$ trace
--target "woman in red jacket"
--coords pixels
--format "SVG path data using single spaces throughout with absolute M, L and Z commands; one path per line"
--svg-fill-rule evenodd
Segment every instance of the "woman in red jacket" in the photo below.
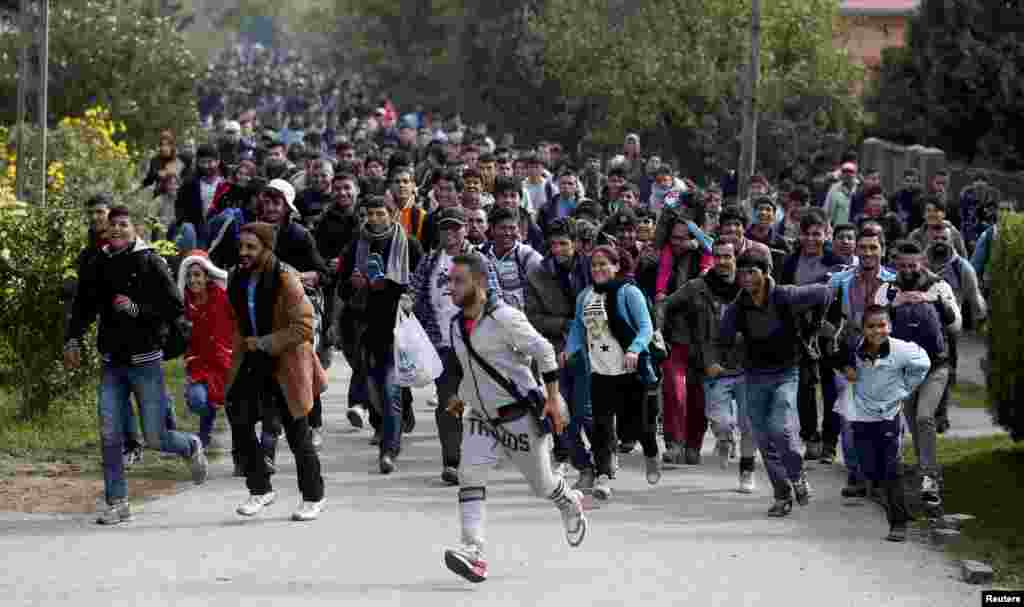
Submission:
M 179 287 L 183 293 L 186 317 L 192 324 L 191 340 L 186 356 L 187 379 L 185 397 L 190 409 L 200 417 L 199 436 L 204 447 L 208 446 L 218 408 L 223 407 L 226 376 L 232 361 L 232 342 L 234 326 L 233 312 L 226 293 L 227 272 L 213 265 L 204 250 L 192 250 L 181 264 L 178 277 Z

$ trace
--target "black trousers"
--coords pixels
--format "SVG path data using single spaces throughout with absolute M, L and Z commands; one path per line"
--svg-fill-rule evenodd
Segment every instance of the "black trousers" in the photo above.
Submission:
M 435 383 L 438 396 L 438 405 L 435 411 L 435 419 L 438 429 L 442 455 L 442 466 L 458 468 L 461 461 L 461 448 L 463 433 L 463 419 L 448 413 L 447 406 L 450 398 L 456 394 L 462 375 L 457 356 L 452 348 L 442 348 L 437 351 L 443 363 L 443 371 Z
M 613 476 L 612 459 L 619 433 L 628 440 L 639 440 L 643 448 L 644 456 L 649 458 L 658 456 L 658 448 L 656 438 L 656 431 L 649 422 L 647 395 L 647 391 L 635 373 L 615 376 L 591 374 L 591 396 L 593 423 L 592 449 L 597 474 Z
M 264 422 L 263 437 L 276 431 L 275 422 L 283 426 L 288 443 L 295 458 L 299 489 L 304 501 L 320 501 L 324 494 L 324 487 L 318 455 L 313 447 L 311 429 L 306 417 L 292 417 L 279 387 L 275 385 L 271 400 L 262 404 Z M 255 432 L 256 415 L 235 415 L 232 420 L 232 438 L 244 462 L 246 477 L 246 485 L 252 495 L 263 495 L 273 490 L 265 457 L 268 445 L 257 439 Z M 245 406 L 244 402 L 231 407 Z
M 902 478 L 902 465 L 900 461 L 900 446 L 901 434 L 900 417 L 898 414 L 893 420 L 874 422 L 851 422 L 853 434 L 860 470 L 864 477 L 880 487 L 886 495 L 886 507 L 887 517 L 890 527 L 904 525 L 911 519 L 906 502 Z
M 315 393 L 313 401 L 313 407 L 308 416 L 308 420 L 309 426 L 313 429 L 318 429 L 323 427 L 323 409 L 321 396 Z
M 839 415 L 833 411 L 838 395 L 834 369 L 822 360 L 817 361 L 805 360 L 801 365 L 797 400 L 797 404 L 800 427 L 800 436 L 803 441 L 822 441 L 827 448 L 836 449 L 841 429 L 841 423 Z M 821 424 L 821 431 L 818 430 L 818 403 L 817 388 L 821 384 L 824 402 Z

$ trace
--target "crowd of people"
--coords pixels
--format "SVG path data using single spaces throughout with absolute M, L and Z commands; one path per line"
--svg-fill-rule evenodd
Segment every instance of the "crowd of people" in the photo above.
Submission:
M 100 400 L 106 504 L 99 523 L 130 520 L 123 468 L 137 459 L 139 438 L 129 395 L 135 394 L 149 447 L 189 458 L 197 484 L 208 476 L 204 452 L 218 410 L 227 410 L 235 475 L 244 476 L 250 495 L 237 514 L 253 517 L 275 500 L 276 442 L 284 435 L 295 456 L 301 500 L 295 520 L 316 519 L 326 504 L 318 454 L 324 442 L 322 396 L 336 350 L 351 368 L 346 423 L 372 429 L 381 475 L 400 467 L 403 437 L 415 427 L 411 392 L 396 381 L 394 332 L 398 315 L 411 314 L 420 322 L 443 365 L 433 402 L 438 431 L 440 478 L 458 489 L 463 545 L 444 553 L 449 569 L 475 583 L 487 578 L 484 537 L 487 473 L 502 451 L 522 473 L 534 493 L 560 510 L 569 544 L 578 547 L 588 531 L 583 496 L 613 500 L 620 459 L 640 450 L 647 483 L 659 484 L 665 465 L 701 466 L 705 433 L 714 433 L 713 463 L 737 469 L 737 491 L 757 494 L 757 461 L 766 471 L 772 494 L 768 516 L 783 517 L 814 499 L 804 462 L 834 465 L 841 450 L 848 476 L 843 498 L 879 498 L 887 507 L 890 541 L 904 541 L 909 517 L 901 474 L 901 436 L 910 431 L 921 473 L 920 498 L 930 508 L 942 508 L 942 471 L 936 459 L 936 435 L 946 431 L 951 387 L 956 382 L 957 335 L 982 323 L 997 212 L 1014 210 L 982 176 L 955 198 L 947 192 L 948 174 L 907 171 L 898 192 L 884 192 L 878 170 L 859 166 L 854 151 L 842 156 L 822 183 L 797 170 L 775 182 L 755 173 L 742 200 L 725 184 L 696 185 L 655 156 L 643 157 L 639 135 L 627 134 L 620 155 L 572 158 L 553 142 L 522 148 L 498 146 L 485 130 L 427 124 L 419 112 L 400 115 L 387 103 L 333 131 L 261 124 L 261 112 L 246 110 L 216 125 L 192 158 L 182 158 L 173 132 L 164 132 L 144 183 L 160 201 L 162 227 L 146 235 L 136 210 L 102 195 L 88 201 L 92 243 L 83 255 L 64 362 L 76 366 L 81 340 L 97 315 L 103 367 Z M 175 431 L 161 365 L 178 318 L 191 322 L 185 399 L 201 419 L 198 437 Z M 183 255 L 176 276 L 145 238 L 176 241 Z

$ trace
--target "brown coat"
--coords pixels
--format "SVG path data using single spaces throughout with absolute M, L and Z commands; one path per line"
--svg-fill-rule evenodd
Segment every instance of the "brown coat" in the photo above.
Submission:
M 297 273 L 281 265 L 281 282 L 273 312 L 270 354 L 274 359 L 274 375 L 286 399 L 290 415 L 295 418 L 304 417 L 312 410 L 314 394 L 323 393 L 327 387 L 327 376 L 313 348 L 314 313 Z M 244 340 L 236 318 L 234 333 L 233 361 L 227 377 L 227 393 L 234 381 L 245 354 Z

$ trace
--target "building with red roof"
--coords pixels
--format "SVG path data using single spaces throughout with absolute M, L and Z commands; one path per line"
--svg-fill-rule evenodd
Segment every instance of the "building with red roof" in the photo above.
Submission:
M 902 46 L 905 42 L 905 35 L 908 19 L 916 13 L 920 4 L 920 0 L 842 0 L 840 4 L 837 43 L 842 44 L 849 52 L 852 58 L 866 67 L 869 79 L 879 69 L 882 48 L 894 46 Z

